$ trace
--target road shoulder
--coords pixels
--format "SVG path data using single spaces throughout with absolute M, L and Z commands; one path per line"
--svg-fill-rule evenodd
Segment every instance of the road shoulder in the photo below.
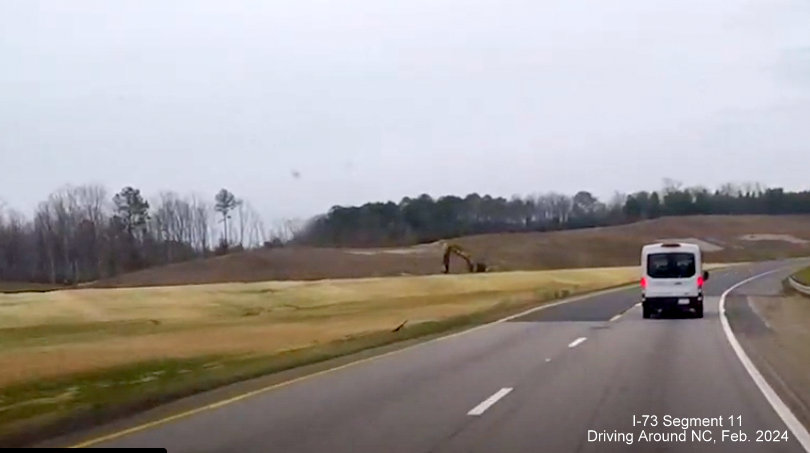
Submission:
M 783 293 L 781 288 L 775 289 L 773 285 L 781 286 L 781 280 L 775 278 L 776 282 L 771 284 L 774 290 L 764 291 L 746 291 L 728 296 L 726 303 L 727 316 L 733 331 L 741 345 L 757 368 L 800 422 L 806 427 L 810 427 L 810 331 L 806 326 L 810 324 L 810 300 L 797 294 L 789 292 Z

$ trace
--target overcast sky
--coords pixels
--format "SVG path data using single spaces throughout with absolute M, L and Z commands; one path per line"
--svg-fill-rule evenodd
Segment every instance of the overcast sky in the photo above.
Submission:
M 150 196 L 164 189 L 210 195 L 222 186 L 251 201 L 268 220 L 316 214 L 334 205 L 401 198 L 405 195 L 487 193 L 506 196 L 552 190 L 570 193 L 583 188 L 600 195 L 660 187 L 663 176 L 712 187 L 724 181 L 752 180 L 793 189 L 810 189 L 810 3 L 806 0 L 318 0 L 68 1 L 0 0 L 0 199 L 26 213 L 61 184 L 102 183 L 113 191 L 132 184 Z

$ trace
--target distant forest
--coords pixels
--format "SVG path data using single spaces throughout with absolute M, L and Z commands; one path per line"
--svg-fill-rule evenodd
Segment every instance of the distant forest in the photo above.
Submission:
M 19 281 L 68 284 L 90 281 L 152 266 L 182 261 L 249 248 L 262 247 L 269 234 L 257 213 L 248 204 L 224 189 L 209 199 L 197 196 L 181 196 L 173 192 L 162 192 L 149 203 L 136 188 L 126 187 L 113 195 L 99 185 L 66 186 L 54 192 L 36 208 L 32 219 L 0 205 L 0 281 Z M 280 231 L 273 242 L 280 244 L 286 236 Z
M 148 202 L 137 188 L 126 187 L 111 195 L 105 188 L 93 185 L 61 188 L 40 203 L 31 219 L 0 205 L 0 281 L 21 281 L 68 284 L 90 281 L 148 267 L 249 249 L 302 245 L 347 247 L 407 245 L 473 234 L 558 230 L 615 225 L 664 216 L 707 214 L 810 214 L 810 192 L 789 192 L 779 188 L 767 188 L 757 183 L 725 184 L 714 190 L 701 187 L 683 188 L 675 181 L 665 180 L 663 188 L 655 191 L 616 195 L 604 202 L 585 190 L 570 196 L 554 192 L 508 199 L 475 194 L 434 198 L 427 194 L 394 202 L 368 203 L 358 207 L 337 206 L 299 227 L 289 221 L 270 231 L 249 204 L 223 188 L 211 198 L 163 192 Z
M 323 246 L 380 246 L 413 244 L 473 234 L 560 230 L 615 225 L 667 216 L 710 214 L 810 214 L 810 191 L 789 192 L 779 188 L 767 188 L 757 183 L 725 184 L 713 191 L 703 187 L 682 188 L 680 183 L 667 179 L 662 190 L 629 194 L 616 194 L 605 203 L 587 191 L 581 191 L 571 196 L 554 192 L 525 197 L 515 196 L 510 199 L 472 193 L 463 198 L 456 196 L 445 196 L 435 199 L 426 194 L 413 198 L 404 198 L 400 202 L 368 203 L 358 207 L 335 206 L 326 214 L 313 219 L 295 238 L 299 242 Z

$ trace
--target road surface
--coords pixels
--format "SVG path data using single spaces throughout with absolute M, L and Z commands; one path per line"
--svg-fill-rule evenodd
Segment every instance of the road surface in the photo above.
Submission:
M 642 319 L 637 288 L 598 295 L 548 308 L 459 335 L 418 345 L 389 355 L 309 378 L 225 405 L 95 443 L 92 447 L 165 447 L 170 452 L 360 452 L 589 452 L 594 451 L 805 452 L 790 430 L 784 441 L 785 424 L 745 369 L 722 329 L 717 305 L 722 293 L 736 283 L 766 271 L 785 268 L 787 263 L 770 262 L 713 272 L 707 286 L 704 319 Z M 692 441 L 692 430 L 664 426 L 666 418 L 698 417 L 722 418 L 722 427 L 695 427 L 706 442 Z M 781 442 L 757 442 L 757 430 L 777 430 L 763 436 L 771 439 L 776 433 Z M 655 433 L 688 433 L 685 443 L 677 437 L 656 441 Z M 722 438 L 723 430 L 748 436 L 745 441 Z M 761 278 L 781 279 L 790 271 L 784 270 Z M 610 441 L 605 434 L 622 434 L 621 441 Z M 657 427 L 651 417 L 643 427 L 644 415 L 656 415 Z M 652 438 L 640 440 L 642 430 Z

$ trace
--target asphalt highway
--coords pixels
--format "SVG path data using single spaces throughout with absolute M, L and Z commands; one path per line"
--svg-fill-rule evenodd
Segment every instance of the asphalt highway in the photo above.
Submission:
M 616 291 L 557 305 L 455 336 L 425 343 L 233 402 L 92 443 L 93 447 L 165 447 L 170 452 L 353 452 L 588 452 L 592 451 L 801 452 L 805 450 L 746 370 L 722 328 L 718 307 L 721 293 L 749 277 L 771 270 L 784 269 L 749 283 L 754 285 L 783 278 L 796 261 L 761 263 L 714 271 L 706 287 L 705 318 L 680 317 L 642 320 L 637 288 Z M 685 418 L 696 427 L 688 429 L 666 425 Z

